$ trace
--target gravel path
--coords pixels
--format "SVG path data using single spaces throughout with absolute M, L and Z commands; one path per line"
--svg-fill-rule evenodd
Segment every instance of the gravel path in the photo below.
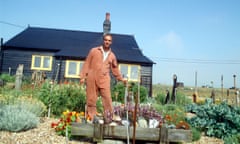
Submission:
M 67 141 L 67 139 L 66 138 L 62 136 L 58 136 L 54 130 L 54 129 L 51 128 L 51 123 L 53 122 L 57 122 L 58 120 L 50 118 L 42 118 L 40 123 L 37 128 L 32 129 L 27 131 L 21 132 L 16 132 L 18 133 L 12 132 L 0 131 L 0 144 L 68 144 L 90 144 L 90 142 L 71 141 Z

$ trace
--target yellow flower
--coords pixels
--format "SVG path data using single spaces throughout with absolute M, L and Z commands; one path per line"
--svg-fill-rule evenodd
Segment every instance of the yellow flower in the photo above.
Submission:
M 69 112 L 69 110 L 67 110 L 62 113 L 65 117 Z
M 76 111 L 73 111 L 72 114 L 74 117 L 76 115 Z

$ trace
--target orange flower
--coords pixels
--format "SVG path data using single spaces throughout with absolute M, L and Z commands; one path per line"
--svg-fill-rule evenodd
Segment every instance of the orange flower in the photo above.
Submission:
M 190 127 L 188 123 L 184 121 L 180 121 L 176 126 L 176 129 L 183 129 L 188 130 Z
M 169 115 L 165 115 L 165 119 L 168 121 L 172 121 L 172 117 Z

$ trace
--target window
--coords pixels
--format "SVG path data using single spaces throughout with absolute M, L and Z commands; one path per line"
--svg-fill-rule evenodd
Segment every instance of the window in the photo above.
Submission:
M 138 65 L 119 64 L 119 67 L 122 74 L 126 79 L 127 77 L 129 81 L 139 81 L 139 78 L 140 66 Z
M 83 61 L 79 61 L 67 60 L 66 62 L 65 73 L 65 77 L 72 78 L 79 78 L 80 71 L 83 65 Z
M 49 70 L 49 72 L 52 68 L 52 56 L 46 56 L 36 55 L 32 55 L 32 60 L 31 69 L 34 70 Z

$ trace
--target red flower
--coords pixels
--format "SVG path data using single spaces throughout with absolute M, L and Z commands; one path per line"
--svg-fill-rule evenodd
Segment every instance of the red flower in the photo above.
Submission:
M 51 123 L 51 128 L 55 128 L 58 124 L 56 123 Z

